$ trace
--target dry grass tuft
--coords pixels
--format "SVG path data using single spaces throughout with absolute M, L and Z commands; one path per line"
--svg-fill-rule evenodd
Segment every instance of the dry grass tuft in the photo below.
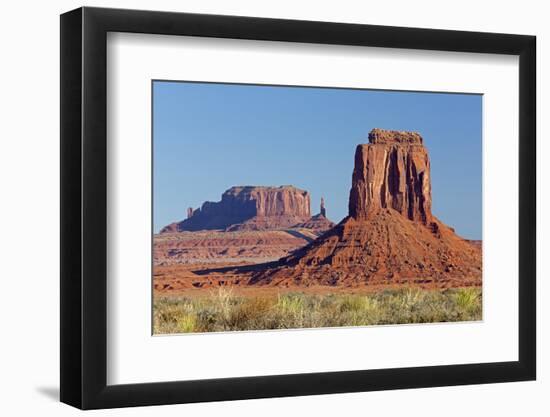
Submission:
M 348 294 L 338 294 L 320 295 L 295 292 L 259 297 L 244 297 L 235 295 L 230 289 L 221 288 L 208 297 L 202 298 L 180 297 L 175 298 L 163 297 L 155 299 L 154 308 L 154 334 L 277 329 L 358 326 L 389 324 L 424 323 L 480 320 L 482 316 L 482 294 L 480 288 L 453 289 L 434 291 L 410 288 L 395 290 L 388 290 L 368 295 Z

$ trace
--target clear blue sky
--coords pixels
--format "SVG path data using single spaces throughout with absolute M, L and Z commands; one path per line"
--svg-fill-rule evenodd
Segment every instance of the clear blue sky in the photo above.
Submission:
M 464 237 L 481 240 L 482 189 L 482 96 L 476 95 L 398 92 L 386 91 L 195 83 L 155 81 L 153 87 L 154 149 L 154 231 L 169 223 L 186 218 L 186 207 L 198 208 L 204 201 L 218 201 L 225 190 L 234 185 L 293 185 L 311 192 L 313 214 L 317 213 L 321 196 L 325 198 L 328 217 L 336 223 L 346 216 L 355 148 L 358 143 L 367 143 L 368 132 L 373 128 L 418 131 L 423 137 L 431 157 L 433 213 Z

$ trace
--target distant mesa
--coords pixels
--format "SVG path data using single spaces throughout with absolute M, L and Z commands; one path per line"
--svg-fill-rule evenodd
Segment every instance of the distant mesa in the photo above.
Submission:
M 308 192 L 289 185 L 275 187 L 265 186 L 235 186 L 230 188 L 222 194 L 221 202 L 204 202 L 200 208 L 194 210 L 190 207 L 187 211 L 187 219 L 173 223 L 161 229 L 161 233 L 208 230 L 243 231 L 257 231 L 290 228 L 310 222 L 318 230 L 326 230 L 334 225 L 326 217 L 322 219 L 312 218 L 310 211 L 310 196 Z
M 302 285 L 339 285 L 352 286 L 377 283 L 416 284 L 439 287 L 481 285 L 482 247 L 456 235 L 453 229 L 445 225 L 432 214 L 430 167 L 429 154 L 419 133 L 374 129 L 369 133 L 369 143 L 357 145 L 349 201 L 349 216 L 314 241 L 279 261 L 278 266 L 256 270 L 248 284 L 285 286 Z

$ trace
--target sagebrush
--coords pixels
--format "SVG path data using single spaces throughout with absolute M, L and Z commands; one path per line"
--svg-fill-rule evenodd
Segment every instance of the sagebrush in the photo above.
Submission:
M 334 294 L 322 295 L 299 292 L 280 293 L 276 295 L 251 297 L 235 295 L 230 289 L 222 288 L 205 297 L 156 297 L 154 304 L 154 334 L 209 332 L 249 330 L 284 329 L 375 325 L 390 324 L 423 323 L 466 321 L 482 320 L 482 293 L 480 288 L 449 289 L 440 291 L 409 288 L 396 290 L 387 290 L 371 294 Z

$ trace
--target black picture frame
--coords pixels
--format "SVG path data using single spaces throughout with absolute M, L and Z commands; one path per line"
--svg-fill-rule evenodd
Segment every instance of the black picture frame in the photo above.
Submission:
M 89 409 L 321 394 L 534 380 L 536 376 L 536 123 L 536 38 L 532 36 L 334 23 L 147 11 L 94 8 L 83 7 L 61 15 L 61 189 L 61 401 L 82 409 Z M 487 363 L 247 377 L 107 386 L 107 304 L 106 266 L 107 222 L 107 180 L 106 41 L 108 32 L 122 32 L 328 44 L 517 55 L 519 59 L 519 354 L 518 361 Z

